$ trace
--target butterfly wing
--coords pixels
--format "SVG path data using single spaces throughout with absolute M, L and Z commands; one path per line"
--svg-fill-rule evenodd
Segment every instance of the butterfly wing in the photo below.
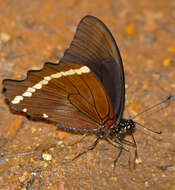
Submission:
M 98 77 L 102 83 L 110 98 L 118 121 L 119 121 L 123 112 L 124 107 L 125 95 L 125 88 L 124 71 L 122 62 L 119 50 L 113 37 L 111 33 L 104 23 L 97 18 L 92 16 L 85 16 L 80 22 L 78 26 L 73 40 L 69 48 L 65 52 L 64 56 L 61 61 L 66 62 L 70 62 L 76 64 L 83 64 L 89 67 Z
M 61 128 L 65 128 L 61 126 L 67 126 L 66 130 L 67 129 L 88 130 L 96 130 L 98 126 L 103 125 L 110 126 L 106 124 L 115 121 L 115 116 L 113 108 L 110 99 L 107 94 L 101 83 L 96 76 L 89 67 L 79 64 L 74 64 L 70 63 L 60 62 L 60 64 L 46 63 L 42 69 L 37 71 L 29 71 L 25 80 L 15 80 L 7 79 L 3 80 L 3 84 L 6 98 L 7 98 L 10 104 L 11 109 L 25 113 L 33 118 L 41 118 L 49 120 L 56 123 Z

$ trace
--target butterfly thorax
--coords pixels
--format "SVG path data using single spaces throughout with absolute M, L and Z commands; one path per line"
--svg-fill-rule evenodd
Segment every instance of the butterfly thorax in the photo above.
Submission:
M 121 138 L 128 132 L 130 132 L 134 130 L 135 126 L 135 122 L 133 120 L 129 119 L 121 119 L 119 123 L 117 124 L 115 123 L 108 128 L 107 128 L 104 126 L 99 126 L 97 130 L 96 131 L 96 135 L 102 138 L 108 137 L 112 139 L 113 138 Z
M 135 127 L 135 124 L 133 120 L 131 119 L 121 119 L 119 123 L 120 124 L 114 124 L 109 128 L 110 130 L 110 136 L 117 136 L 119 137 L 127 133 L 128 132 L 132 131 Z

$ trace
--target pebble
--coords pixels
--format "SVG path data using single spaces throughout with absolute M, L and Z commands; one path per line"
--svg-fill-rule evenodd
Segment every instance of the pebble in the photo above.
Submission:
M 49 161 L 52 160 L 52 155 L 47 153 L 43 153 L 42 156 L 43 160 Z
M 11 38 L 12 37 L 8 34 L 3 32 L 1 33 L 0 34 L 0 42 L 4 42 L 4 43 L 8 42 Z
M 164 58 L 163 65 L 164 67 L 168 67 L 172 65 L 173 61 L 171 58 L 166 58 L 165 60 Z
M 135 161 L 136 164 L 142 164 L 143 162 L 141 158 L 137 158 Z

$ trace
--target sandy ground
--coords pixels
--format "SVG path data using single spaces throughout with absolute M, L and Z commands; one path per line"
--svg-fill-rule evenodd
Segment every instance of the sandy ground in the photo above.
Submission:
M 131 0 L 101 0 L 85 1 L 71 0 L 67 1 L 59 0 L 39 0 L 35 1 L 23 0 L 0 0 L 0 79 L 9 78 L 17 79 L 25 77 L 28 69 L 40 69 L 45 61 L 58 62 L 64 51 L 72 40 L 77 24 L 82 17 L 89 14 L 99 17 L 109 27 L 115 38 L 120 49 L 124 63 L 126 79 L 126 103 L 124 117 L 133 116 L 150 106 L 160 101 L 170 94 L 175 93 L 175 0 L 145 0 L 141 1 Z M 94 140 L 94 136 L 89 136 L 80 143 L 73 146 L 68 145 L 82 138 L 80 134 L 67 133 L 57 130 L 55 126 L 42 122 L 29 121 L 26 117 L 11 113 L 1 92 L 0 97 L 0 189 L 33 189 L 84 190 L 99 190 L 103 189 L 114 190 L 156 190 L 175 189 L 175 117 L 174 100 L 170 101 L 164 105 L 136 118 L 137 121 L 156 131 L 163 131 L 160 136 L 137 127 L 134 135 L 137 142 L 140 162 L 135 169 L 128 169 L 128 153 L 123 153 L 114 171 L 113 168 L 113 161 L 116 157 L 118 150 L 105 141 L 101 141 L 94 150 L 84 155 L 72 162 L 66 162 Z M 33 151 L 39 151 L 32 155 L 8 158 L 8 155 Z M 43 154 L 50 156 L 49 160 L 41 158 Z

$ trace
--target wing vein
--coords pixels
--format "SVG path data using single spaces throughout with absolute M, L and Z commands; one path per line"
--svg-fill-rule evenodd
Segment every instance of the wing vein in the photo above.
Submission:
M 90 87 L 84 79 L 80 76 L 80 77 L 85 84 L 88 88 L 93 98 L 94 105 L 93 105 L 97 113 L 101 120 L 102 120 L 102 118 L 98 111 L 96 107 L 95 99 Z

